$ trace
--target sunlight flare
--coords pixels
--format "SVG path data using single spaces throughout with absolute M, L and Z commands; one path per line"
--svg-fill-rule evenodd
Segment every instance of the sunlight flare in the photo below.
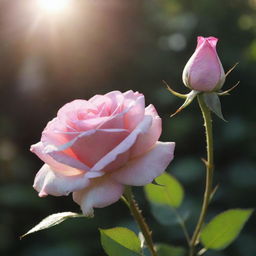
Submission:
M 68 9 L 70 2 L 70 0 L 36 0 L 38 1 L 38 5 L 40 9 L 46 12 L 51 14 L 58 13 L 65 11 L 67 9 Z

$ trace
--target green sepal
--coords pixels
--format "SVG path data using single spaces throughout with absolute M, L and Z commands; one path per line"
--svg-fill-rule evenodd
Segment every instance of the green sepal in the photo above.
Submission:
M 206 93 L 203 93 L 203 98 L 205 103 L 210 110 L 215 113 L 218 117 L 224 121 L 226 121 L 222 113 L 221 104 L 218 94 L 216 92 L 212 92 L 208 93 L 204 92 Z
M 191 104 L 194 99 L 200 92 L 195 90 L 192 90 L 190 93 L 186 94 L 186 99 L 182 106 L 176 110 L 177 111 L 170 116 L 172 117 L 181 111 L 189 105 Z
M 230 95 L 231 90 L 232 91 L 239 85 L 240 81 L 239 80 L 236 84 L 229 89 L 225 91 L 221 91 L 217 93 L 219 96 L 225 96 Z
M 184 99 L 186 99 L 187 95 L 188 94 L 182 94 L 175 91 L 168 85 L 166 81 L 163 80 L 163 82 L 166 86 L 168 91 L 174 95 L 174 96 Z
M 226 78 L 236 67 L 239 63 L 238 62 L 236 63 L 229 69 L 225 75 Z

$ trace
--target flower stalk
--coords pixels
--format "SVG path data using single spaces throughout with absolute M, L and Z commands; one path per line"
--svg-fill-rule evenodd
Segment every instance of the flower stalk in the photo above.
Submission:
M 204 196 L 201 212 L 195 229 L 192 238 L 190 242 L 190 249 L 189 256 L 194 256 L 194 252 L 196 244 L 197 244 L 202 226 L 204 222 L 207 210 L 211 197 L 212 191 L 213 175 L 214 165 L 213 142 L 212 124 L 211 113 L 210 109 L 207 107 L 204 101 L 203 96 L 202 94 L 199 94 L 197 98 L 198 98 L 198 102 L 203 116 L 206 136 L 207 154 L 207 160 L 203 160 L 206 166 L 206 180 Z
M 149 250 L 150 250 L 152 256 L 157 256 L 156 250 L 155 250 L 152 238 L 152 231 L 150 231 L 149 227 L 146 222 L 138 205 L 134 198 L 131 187 L 127 186 L 126 191 L 125 189 L 124 197 L 126 200 L 126 204 L 129 208 L 131 213 L 138 225 L 145 239 L 145 241 Z

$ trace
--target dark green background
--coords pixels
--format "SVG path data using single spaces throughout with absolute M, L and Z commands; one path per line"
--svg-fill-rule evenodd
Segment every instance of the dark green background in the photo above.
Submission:
M 168 169 L 184 184 L 186 195 L 184 207 L 190 211 L 189 225 L 190 233 L 199 209 L 203 191 L 204 168 L 200 158 L 205 156 L 204 134 L 201 117 L 196 102 L 174 118 L 169 117 L 182 102 L 168 93 L 161 81 L 166 80 L 175 89 L 181 92 L 189 91 L 182 85 L 181 76 L 184 65 L 195 49 L 197 35 L 219 37 L 218 52 L 226 72 L 234 63 L 239 62 L 238 66 L 227 79 L 224 88 L 229 88 L 240 79 L 241 85 L 232 92 L 232 96 L 222 97 L 223 111 L 227 124 L 214 116 L 214 128 L 216 167 L 215 183 L 221 185 L 209 210 L 208 218 L 224 210 L 232 208 L 255 208 L 256 178 L 255 98 L 256 92 L 255 78 L 256 62 L 256 0 L 160 0 L 156 1 L 122 0 L 74 0 L 72 9 L 69 15 L 59 17 L 41 16 L 33 1 L 1 0 L 0 5 L 0 168 L 0 256 L 37 256 L 100 256 L 105 255 L 100 246 L 98 227 L 105 228 L 117 226 L 136 227 L 124 205 L 120 202 L 104 209 L 95 210 L 95 219 L 73 219 L 49 230 L 40 232 L 19 241 L 19 236 L 50 214 L 62 211 L 79 211 L 79 206 L 74 203 L 70 197 L 48 197 L 40 200 L 32 187 L 33 180 L 42 163 L 36 156 L 29 152 L 30 145 L 39 141 L 41 133 L 47 122 L 55 116 L 58 109 L 64 104 L 76 98 L 88 99 L 96 94 L 103 94 L 113 90 L 125 91 L 129 89 L 145 93 L 147 104 L 154 103 L 163 121 L 162 141 L 173 141 L 177 143 L 175 159 Z M 225 256 L 256 256 L 255 214 L 253 215 L 236 241 L 223 252 L 210 252 L 205 255 Z M 137 188 L 136 193 L 143 208 L 146 218 L 154 230 L 153 237 L 156 242 L 168 242 L 178 245 L 184 245 L 184 240 L 177 226 L 163 226 L 157 223 L 151 214 L 141 188 Z

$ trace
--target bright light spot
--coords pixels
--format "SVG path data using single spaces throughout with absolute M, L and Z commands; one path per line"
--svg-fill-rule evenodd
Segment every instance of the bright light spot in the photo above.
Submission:
M 71 0 L 37 0 L 38 2 L 39 8 L 48 13 L 58 13 L 62 12 L 68 8 L 70 1 Z

